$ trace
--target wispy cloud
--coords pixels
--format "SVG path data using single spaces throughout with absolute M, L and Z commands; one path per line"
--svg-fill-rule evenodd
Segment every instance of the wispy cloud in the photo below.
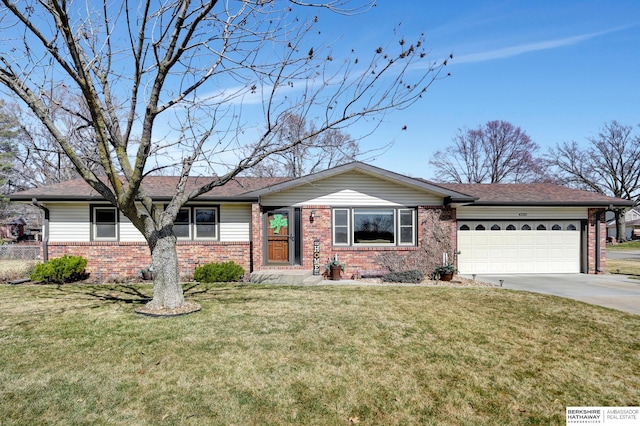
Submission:
M 458 56 L 454 55 L 454 59 L 452 63 L 456 64 L 481 62 L 511 57 L 531 52 L 555 49 L 578 44 L 583 42 L 606 34 L 624 29 L 629 27 L 620 27 L 612 29 L 575 36 L 523 44 L 482 52 L 467 54 L 463 54 Z

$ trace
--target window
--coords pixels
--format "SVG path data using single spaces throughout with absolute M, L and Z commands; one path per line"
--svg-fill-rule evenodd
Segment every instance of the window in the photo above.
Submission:
M 528 224 L 524 224 L 521 228 L 521 230 L 525 230 L 527 231 L 531 230 L 531 228 Z
M 332 232 L 334 245 L 416 245 L 416 214 L 414 209 L 377 208 L 335 208 L 333 212 L 333 223 Z
M 576 230 L 576 226 L 572 224 L 569 224 L 566 229 L 569 230 L 574 231 Z
M 395 210 L 391 209 L 370 210 L 368 209 L 355 209 L 353 213 L 354 244 L 395 244 L 394 219 Z
M 506 228 L 506 230 L 512 231 L 517 229 L 516 228 L 513 224 L 509 224 Z
M 502 228 L 497 224 L 495 224 L 491 226 L 491 230 L 494 231 L 500 230 Z
M 546 226 L 542 224 L 539 224 L 536 229 L 540 231 L 546 230 Z
M 562 228 L 559 224 L 555 224 L 552 226 L 552 230 L 557 231 L 557 230 L 561 230 Z
M 175 236 L 180 239 L 191 239 L 190 230 L 190 226 L 191 208 L 181 208 L 174 222 L 173 231 Z
M 213 239 L 217 238 L 217 209 L 213 208 L 194 208 L 195 214 L 195 238 L 198 239 L 200 238 Z
M 415 245 L 415 234 L 414 230 L 415 214 L 415 210 L 404 209 L 399 211 L 400 219 L 400 229 L 399 244 L 404 245 Z
M 462 231 L 466 231 L 470 230 L 469 226 L 465 224 L 461 226 L 460 229 Z
M 206 207 L 189 207 L 181 208 L 173 224 L 173 231 L 175 236 L 179 239 L 183 240 L 200 239 L 213 240 L 218 238 L 218 207 Z
M 484 225 L 480 224 L 476 226 L 475 229 L 476 230 L 484 231 L 485 229 Z
M 335 209 L 333 212 L 333 240 L 335 245 L 349 245 L 349 209 Z
M 97 207 L 92 207 L 92 222 L 93 240 L 108 240 L 115 241 L 118 237 L 118 210 L 114 207 L 103 206 Z

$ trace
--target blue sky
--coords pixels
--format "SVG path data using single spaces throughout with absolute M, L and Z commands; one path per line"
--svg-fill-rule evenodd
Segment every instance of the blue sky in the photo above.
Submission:
M 474 128 L 491 120 L 504 120 L 522 128 L 544 151 L 557 143 L 574 140 L 586 145 L 586 137 L 595 136 L 605 123 L 614 120 L 633 126 L 640 124 L 640 2 L 636 0 L 624 1 L 440 1 L 380 0 L 375 8 L 363 15 L 347 18 L 331 17 L 331 26 L 325 26 L 327 32 L 339 34 L 354 45 L 370 46 L 387 41 L 395 25 L 401 22 L 401 31 L 407 38 L 424 31 L 432 59 L 444 59 L 450 52 L 455 56 L 446 69 L 452 75 L 435 83 L 424 99 L 409 110 L 392 114 L 375 134 L 360 142 L 365 149 L 395 141 L 393 148 L 369 162 L 374 165 L 417 177 L 434 178 L 429 162 L 435 151 L 447 146 L 460 128 Z M 357 137 L 358 125 L 348 132 Z M 399 130 L 406 124 L 407 131 Z

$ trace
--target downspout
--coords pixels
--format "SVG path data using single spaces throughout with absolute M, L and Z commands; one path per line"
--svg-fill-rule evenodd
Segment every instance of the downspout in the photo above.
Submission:
M 600 228 L 601 216 L 604 212 L 600 211 L 596 213 L 596 220 L 595 224 L 596 226 L 595 239 L 596 237 L 595 246 L 595 268 L 596 274 L 602 272 L 600 261 L 601 252 L 600 241 Z
M 39 208 L 44 212 L 43 233 L 42 237 L 43 257 L 43 262 L 48 262 L 48 251 L 49 229 L 49 225 L 50 213 L 49 209 L 44 206 L 38 202 L 36 198 L 32 198 L 32 204 Z

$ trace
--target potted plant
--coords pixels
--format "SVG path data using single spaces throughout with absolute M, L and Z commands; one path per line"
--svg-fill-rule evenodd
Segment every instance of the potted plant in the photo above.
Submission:
M 341 280 L 341 272 L 345 270 L 346 265 L 340 262 L 335 258 L 329 260 L 325 267 L 325 274 L 332 280 Z
M 432 274 L 432 279 L 444 281 L 451 281 L 455 272 L 457 272 L 455 266 L 451 263 L 446 263 L 446 264 L 439 266 L 435 268 Z
M 142 279 L 145 280 L 151 280 L 153 279 L 153 275 L 152 273 L 153 269 L 152 265 L 141 270 L 139 274 Z

